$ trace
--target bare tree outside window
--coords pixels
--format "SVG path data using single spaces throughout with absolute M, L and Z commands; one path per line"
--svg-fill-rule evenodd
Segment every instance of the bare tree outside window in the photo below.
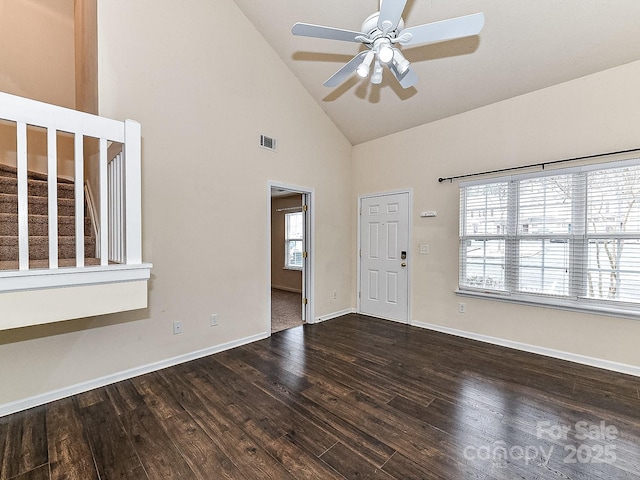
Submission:
M 625 275 L 637 285 L 640 249 L 638 239 L 629 236 L 640 236 L 640 211 L 638 201 L 640 190 L 640 167 L 630 167 L 612 171 L 592 172 L 588 178 L 589 183 L 588 214 L 588 231 L 589 240 L 588 251 L 589 258 L 588 281 L 588 298 L 619 299 L 629 296 L 622 284 Z M 629 255 L 625 255 L 625 245 L 629 245 L 627 250 L 632 250 Z

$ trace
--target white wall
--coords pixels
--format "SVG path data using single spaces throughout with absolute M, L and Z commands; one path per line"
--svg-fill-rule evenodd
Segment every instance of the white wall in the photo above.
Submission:
M 107 0 L 98 4 L 100 114 L 117 119 L 132 118 L 142 123 L 143 147 L 143 259 L 154 264 L 149 285 L 149 307 L 144 310 L 10 331 L 0 339 L 0 384 L 12 387 L 0 389 L 0 405 L 220 344 L 269 332 L 270 256 L 268 241 L 268 180 L 314 189 L 316 210 L 315 265 L 315 315 L 321 317 L 350 307 L 352 245 L 349 177 L 351 146 L 230 0 Z M 279 140 L 277 154 L 257 147 L 261 132 Z M 182 320 L 184 332 L 176 337 L 172 333 L 172 321 Z M 209 327 L 209 314 L 219 313 L 219 327 Z M 337 300 L 332 299 L 333 290 L 339 291 Z
M 640 147 L 638 128 L 640 119 L 640 62 L 633 63 L 435 122 L 354 147 L 352 176 L 355 190 L 350 204 L 355 209 L 357 195 L 410 187 L 414 189 L 412 255 L 412 320 L 477 334 L 590 357 L 640 367 L 640 350 L 636 346 L 640 335 L 640 321 L 593 315 L 459 297 L 454 294 L 458 281 L 458 225 L 459 191 L 457 182 L 438 184 L 437 178 L 527 164 Z M 420 211 L 437 210 L 437 218 L 419 218 Z M 419 244 L 430 245 L 430 255 L 418 255 Z M 466 303 L 467 314 L 458 314 L 458 302 Z

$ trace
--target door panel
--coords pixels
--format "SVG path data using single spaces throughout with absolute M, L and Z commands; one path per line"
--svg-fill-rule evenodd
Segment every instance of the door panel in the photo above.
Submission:
M 397 304 L 399 295 L 398 288 L 398 274 L 395 272 L 387 272 L 387 301 L 392 304 Z
M 364 198 L 361 201 L 361 216 L 360 221 L 361 243 L 360 276 L 361 282 L 360 313 L 408 323 L 408 256 L 402 258 L 402 251 L 408 255 L 409 231 L 409 193 L 401 193 Z
M 369 270 L 368 281 L 369 279 L 368 286 L 368 294 L 369 292 L 368 298 L 373 301 L 377 301 L 379 298 L 379 280 L 378 282 L 379 275 L 379 271 Z
M 387 222 L 387 258 L 391 260 L 395 260 L 399 258 L 400 254 L 398 248 L 398 230 L 399 226 L 397 222 Z
M 379 225 L 376 223 L 370 223 L 369 226 L 369 254 L 370 258 L 374 258 L 375 259 L 379 258 L 379 245 L 378 241 L 379 237 Z

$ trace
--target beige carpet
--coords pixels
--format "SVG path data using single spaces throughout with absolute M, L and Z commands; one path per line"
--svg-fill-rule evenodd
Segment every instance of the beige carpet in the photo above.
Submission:
M 290 292 L 273 288 L 271 290 L 271 332 L 274 333 L 303 324 L 302 317 L 302 297 L 300 293 Z
M 16 168 L 0 164 L 0 270 L 13 270 L 18 268 L 19 248 L 18 230 L 19 226 L 18 217 L 17 172 Z M 48 221 L 48 189 L 47 176 L 36 172 L 28 172 L 28 215 L 29 257 L 32 268 L 46 268 L 49 254 Z M 58 256 L 61 266 L 70 265 L 76 256 L 75 225 L 75 188 L 73 182 L 63 179 L 58 179 Z M 84 214 L 84 235 L 85 258 L 94 258 L 96 254 L 96 241 L 87 204 L 85 199 Z M 87 260 L 87 264 L 98 262 Z

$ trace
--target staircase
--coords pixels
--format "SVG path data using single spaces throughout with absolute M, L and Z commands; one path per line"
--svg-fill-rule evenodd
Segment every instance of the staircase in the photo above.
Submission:
M 33 172 L 28 172 L 28 210 L 29 250 L 30 268 L 48 268 L 49 247 L 48 228 L 48 187 L 46 175 Z M 17 169 L 0 164 L 0 270 L 17 270 L 19 257 L 18 226 Z M 75 214 L 74 183 L 58 177 L 58 255 L 60 267 L 75 266 Z M 96 265 L 100 263 L 96 258 L 96 240 L 91 220 L 88 214 L 87 201 L 85 197 L 85 218 L 84 223 L 85 241 L 85 265 Z

